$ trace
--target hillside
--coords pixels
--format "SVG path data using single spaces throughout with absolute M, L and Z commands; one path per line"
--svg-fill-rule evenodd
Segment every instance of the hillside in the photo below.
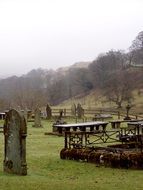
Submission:
M 78 62 L 74 64 L 70 67 L 73 68 L 88 68 L 88 66 L 92 63 L 90 62 Z
M 52 106 L 69 106 L 73 102 L 77 103 L 80 102 L 83 106 L 88 107 L 95 107 L 120 108 L 124 107 L 125 108 L 128 103 L 132 106 L 132 110 L 134 109 L 139 112 L 142 112 L 143 103 L 142 102 L 143 77 L 142 72 L 143 65 L 142 63 L 143 53 L 142 40 L 143 32 L 141 32 L 138 37 L 133 41 L 132 48 L 129 52 L 126 53 L 122 50 L 111 50 L 105 53 L 100 54 L 96 59 L 91 62 L 78 62 L 68 67 L 62 67 L 56 70 L 34 69 L 26 74 L 19 77 L 18 76 L 14 76 L 3 79 L 0 80 L 0 110 L 9 109 L 9 107 L 19 107 L 23 109 L 27 108 L 32 110 L 36 108 L 37 106 L 42 107 L 48 104 Z M 137 65 L 137 67 L 132 67 L 132 65 Z
M 58 107 L 64 108 L 71 108 L 71 106 L 74 102 L 77 105 L 79 103 L 84 107 L 82 108 L 93 109 L 91 108 L 96 109 L 117 109 L 117 105 L 115 103 L 107 101 L 106 97 L 101 94 L 100 90 L 96 90 L 98 91 L 91 91 L 88 95 L 81 97 L 77 97 L 64 101 L 60 104 L 59 103 Z M 140 94 L 139 95 L 137 90 L 134 90 L 133 95 L 133 99 L 131 105 L 132 106 L 131 110 L 132 114 L 134 111 L 134 115 L 136 113 L 143 114 L 143 93 Z M 122 108 L 124 110 L 126 109 L 127 103 L 123 103 Z
M 74 63 L 73 65 L 65 67 L 61 67 L 56 70 L 57 72 L 61 72 L 61 74 L 65 74 L 71 69 L 75 69 L 84 68 L 88 68 L 88 66 L 92 63 L 90 62 L 76 62 L 78 63 Z

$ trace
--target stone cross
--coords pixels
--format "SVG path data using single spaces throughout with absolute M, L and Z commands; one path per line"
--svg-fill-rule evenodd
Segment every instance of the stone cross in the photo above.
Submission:
M 5 140 L 4 149 L 4 172 L 9 173 L 21 175 L 27 175 L 27 171 L 26 154 L 26 144 L 27 128 L 25 119 L 23 115 L 19 112 L 13 109 L 6 113 L 6 116 L 4 126 L 4 136 Z

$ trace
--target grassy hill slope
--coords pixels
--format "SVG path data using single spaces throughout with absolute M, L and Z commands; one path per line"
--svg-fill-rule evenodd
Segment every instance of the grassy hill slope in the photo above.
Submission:
M 92 108 L 97 109 L 101 108 L 106 109 L 106 108 L 115 109 L 117 108 L 117 105 L 115 103 L 107 101 L 107 99 L 102 95 L 100 91 L 91 91 L 88 95 L 84 96 L 82 95 L 65 101 L 61 103 L 58 107 L 63 107 L 70 108 L 73 102 L 74 103 L 76 104 L 79 103 L 85 108 Z M 139 113 L 143 113 L 143 93 L 138 94 L 138 92 L 136 89 L 133 93 L 133 99 L 131 103 L 132 105 L 132 109 L 135 112 Z M 122 107 L 123 111 L 126 107 L 127 105 L 127 103 L 123 103 Z

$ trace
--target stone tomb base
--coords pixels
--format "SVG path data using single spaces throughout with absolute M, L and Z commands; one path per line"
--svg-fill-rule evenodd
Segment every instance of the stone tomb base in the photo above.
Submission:
M 61 150 L 60 155 L 61 159 L 65 159 L 81 161 L 87 161 L 87 162 L 96 164 L 96 166 L 101 166 L 117 168 L 124 168 L 129 169 L 127 168 L 138 169 L 143 169 L 143 154 L 141 151 L 141 149 L 136 149 L 134 144 L 127 145 L 125 144 L 119 144 L 121 145 L 116 145 L 108 147 L 104 147 L 88 148 L 67 148 L 69 149 L 64 148 Z

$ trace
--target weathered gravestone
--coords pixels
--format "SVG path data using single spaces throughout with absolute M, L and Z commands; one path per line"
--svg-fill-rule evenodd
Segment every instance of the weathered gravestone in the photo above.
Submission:
M 77 116 L 78 118 L 82 118 L 84 115 L 84 110 L 81 105 L 81 104 L 78 103 L 77 106 Z
M 33 127 L 42 127 L 41 120 L 41 110 L 38 108 L 36 108 L 35 111 L 35 116 L 34 123 Z
M 72 116 L 76 116 L 76 105 L 73 103 L 71 107 L 71 114 Z
M 50 106 L 49 105 L 48 103 L 46 107 L 47 119 L 51 119 L 52 115 L 52 111 Z
M 16 174 L 21 175 L 27 175 L 27 171 L 26 154 L 26 144 L 27 128 L 25 119 L 23 115 L 17 111 L 13 109 L 6 114 L 6 116 L 4 126 L 5 147 L 4 150 L 4 172 Z

